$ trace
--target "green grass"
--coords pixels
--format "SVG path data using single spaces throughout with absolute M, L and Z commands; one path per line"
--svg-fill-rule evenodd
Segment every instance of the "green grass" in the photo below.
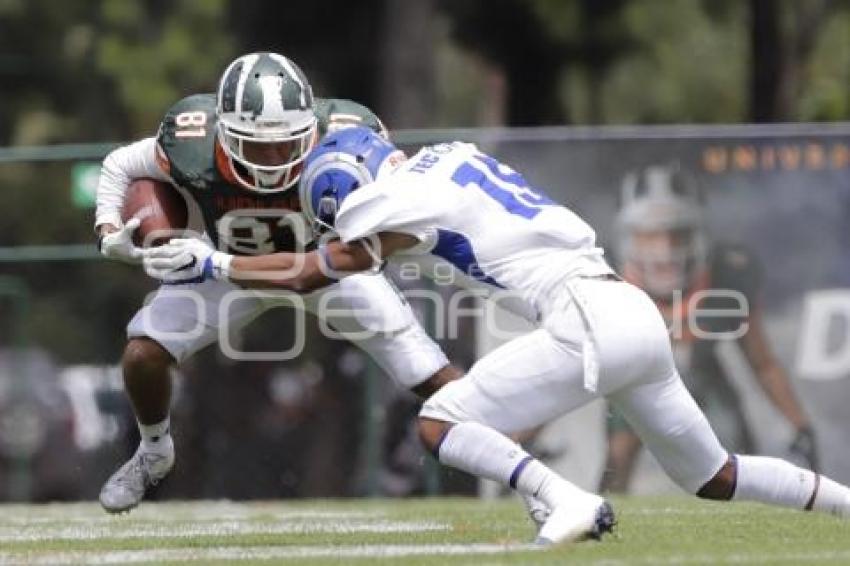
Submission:
M 70 564 L 83 563 L 220 564 L 229 563 L 370 564 L 596 564 L 610 566 L 625 564 L 850 564 L 850 524 L 831 517 L 746 504 L 716 504 L 679 497 L 614 499 L 619 521 L 616 534 L 600 543 L 587 542 L 541 551 L 522 546 L 533 539 L 533 531 L 518 501 L 511 499 L 490 502 L 468 499 L 310 501 L 246 503 L 214 502 L 146 503 L 128 515 L 108 516 L 94 504 L 0 505 L 0 564 Z

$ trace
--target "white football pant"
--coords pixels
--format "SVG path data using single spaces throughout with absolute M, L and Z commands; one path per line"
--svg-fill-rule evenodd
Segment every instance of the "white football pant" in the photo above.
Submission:
M 259 291 L 245 290 L 230 282 L 209 280 L 198 284 L 162 286 L 128 324 L 128 337 L 148 337 L 158 342 L 179 362 L 208 345 L 220 340 L 223 353 L 238 359 L 277 359 L 274 352 L 265 355 L 242 351 L 231 336 L 267 310 L 283 307 L 295 308 L 297 312 L 311 312 L 324 321 L 324 325 L 362 349 L 401 387 L 408 389 L 420 384 L 448 363 L 447 357 L 416 320 L 411 310 L 391 284 L 381 275 L 354 275 L 344 279 L 337 284 L 309 294 L 301 295 L 285 291 Z M 305 333 L 304 317 L 297 316 L 292 334 Z M 292 354 L 282 352 L 280 358 L 293 357 L 297 352 L 292 348 Z
M 573 293 L 564 288 L 563 296 L 555 298 L 541 328 L 507 343 L 480 359 L 463 379 L 448 384 L 430 398 L 422 408 L 421 416 L 449 422 L 475 421 L 505 433 L 535 428 L 602 395 L 620 411 L 673 480 L 688 492 L 695 493 L 718 472 L 728 457 L 703 414 L 683 384 L 675 367 L 667 329 L 655 305 L 641 289 L 621 281 L 590 279 L 573 279 L 570 283 Z M 595 344 L 595 361 L 598 365 L 598 379 L 585 380 L 585 354 L 590 326 Z M 574 296 L 584 305 L 580 311 Z

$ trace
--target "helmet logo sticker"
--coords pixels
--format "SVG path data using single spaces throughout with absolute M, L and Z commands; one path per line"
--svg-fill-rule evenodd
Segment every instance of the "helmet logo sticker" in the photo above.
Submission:
M 262 92 L 262 96 L 253 109 L 253 115 L 254 119 L 262 113 L 280 116 L 285 113 L 282 96 L 283 78 L 279 76 L 271 75 L 259 77 L 258 82 Z

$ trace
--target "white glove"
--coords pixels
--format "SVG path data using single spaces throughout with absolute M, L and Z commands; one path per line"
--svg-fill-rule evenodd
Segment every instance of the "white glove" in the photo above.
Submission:
M 131 218 L 126 224 L 116 231 L 101 236 L 98 243 L 98 248 L 102 255 L 109 259 L 121 261 L 132 264 L 137 264 L 142 261 L 143 249 L 136 246 L 132 240 L 133 233 L 139 226 L 142 221 L 138 218 Z
M 209 279 L 219 279 L 227 277 L 229 270 L 229 266 L 233 256 L 214 250 L 208 243 L 196 238 L 176 238 L 164 245 L 143 250 L 143 262 L 146 273 L 150 276 L 160 280 L 167 284 L 176 284 L 199 283 Z

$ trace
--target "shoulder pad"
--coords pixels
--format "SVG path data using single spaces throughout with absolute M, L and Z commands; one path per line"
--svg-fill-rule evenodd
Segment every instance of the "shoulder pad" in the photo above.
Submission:
M 761 270 L 760 263 L 754 254 L 743 245 L 719 243 L 714 246 L 710 254 L 711 276 L 713 286 L 742 291 L 747 295 L 751 295 L 757 292 L 761 285 Z
M 745 270 L 750 268 L 757 263 L 755 258 L 750 250 L 743 246 L 735 244 L 718 243 L 714 247 L 711 254 L 717 267 L 733 270 Z
M 214 146 L 216 135 L 215 97 L 211 94 L 199 94 L 184 98 L 170 108 L 161 123 L 158 135 L 158 144 L 168 161 L 172 178 L 180 185 L 199 185 L 200 180 L 214 173 Z
M 320 136 L 348 127 L 366 126 L 372 129 L 387 139 L 388 133 L 385 127 L 376 114 L 366 107 L 353 101 L 344 99 L 334 99 L 316 98 L 315 103 L 315 110 Z

